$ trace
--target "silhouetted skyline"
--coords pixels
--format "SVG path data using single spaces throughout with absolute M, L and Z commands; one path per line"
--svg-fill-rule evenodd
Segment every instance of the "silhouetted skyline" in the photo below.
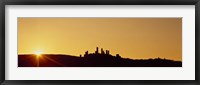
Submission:
M 103 48 L 102 47 L 100 53 L 98 47 L 96 47 L 96 51 L 92 53 L 89 53 L 87 50 L 83 55 L 77 56 L 70 55 L 52 54 L 34 54 L 22 55 L 18 55 L 18 66 L 21 67 L 182 67 L 182 62 L 180 61 L 173 61 L 175 60 L 157 58 L 151 59 L 153 58 L 145 59 L 136 59 L 124 58 L 119 54 L 113 55 L 109 53 L 111 51 L 107 50 L 103 50 Z

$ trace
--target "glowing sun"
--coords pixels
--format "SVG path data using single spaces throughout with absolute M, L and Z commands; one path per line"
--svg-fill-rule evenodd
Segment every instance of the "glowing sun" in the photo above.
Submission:
M 34 54 L 38 56 L 39 56 L 43 53 L 42 52 L 41 50 L 37 50 L 37 52 L 36 50 Z

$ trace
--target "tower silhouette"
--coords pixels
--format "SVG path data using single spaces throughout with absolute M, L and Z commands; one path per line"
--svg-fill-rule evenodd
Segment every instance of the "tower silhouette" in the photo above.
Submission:
M 105 54 L 105 53 L 102 47 L 101 49 L 101 54 Z
M 99 54 L 98 51 L 98 47 L 96 47 L 96 49 L 95 54 Z
M 109 55 L 109 50 L 106 50 L 106 54 Z

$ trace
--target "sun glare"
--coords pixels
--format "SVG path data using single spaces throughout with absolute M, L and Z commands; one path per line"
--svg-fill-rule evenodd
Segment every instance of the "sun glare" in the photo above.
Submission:
M 37 50 L 36 52 L 35 50 L 35 55 L 39 56 L 43 53 L 42 52 L 41 50 Z

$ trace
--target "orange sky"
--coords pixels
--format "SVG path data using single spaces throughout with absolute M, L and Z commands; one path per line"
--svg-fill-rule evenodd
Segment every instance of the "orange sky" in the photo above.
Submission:
M 110 50 L 111 55 L 119 54 L 123 57 L 135 59 L 157 58 L 157 57 L 170 59 L 177 60 L 182 60 L 182 18 L 18 18 L 18 54 L 32 54 L 36 51 L 40 51 L 45 54 L 63 54 L 76 55 L 78 56 L 88 50 L 91 54 L 94 52 L 97 46 L 104 49 Z

